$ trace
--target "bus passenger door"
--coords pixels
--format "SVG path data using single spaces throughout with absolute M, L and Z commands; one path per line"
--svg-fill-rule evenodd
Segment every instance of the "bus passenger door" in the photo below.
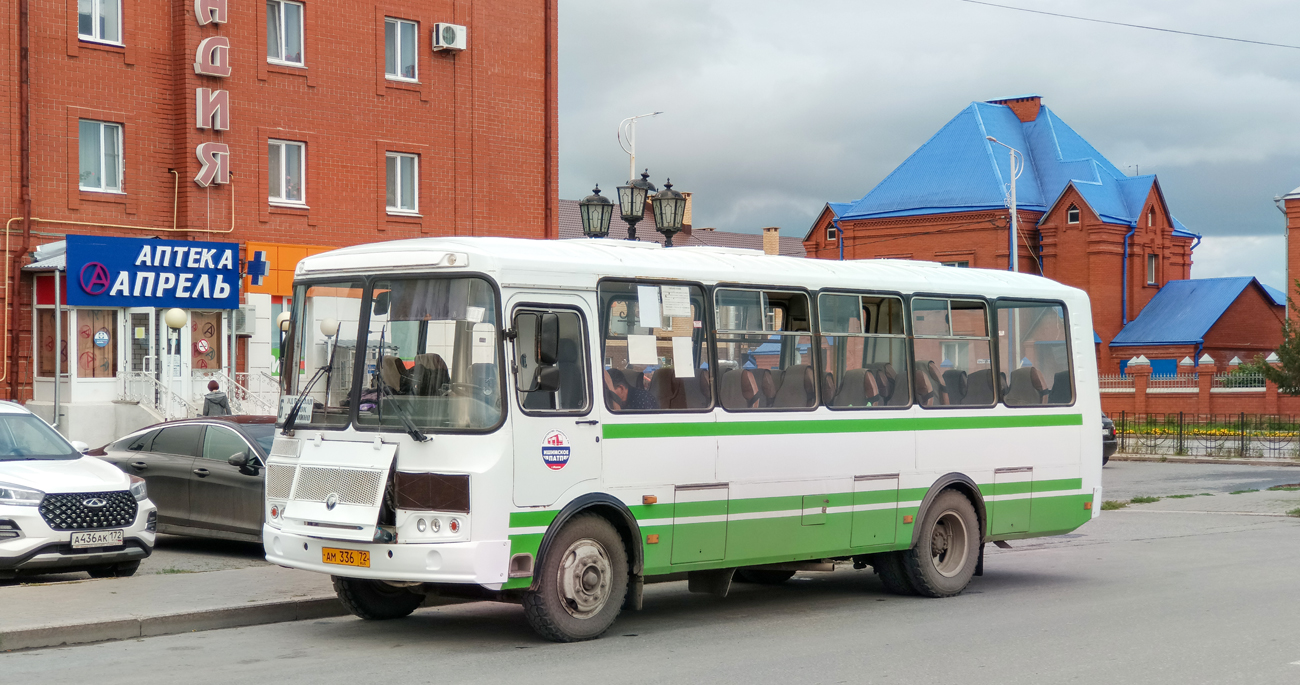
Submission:
M 553 504 L 561 495 L 579 483 L 598 479 L 601 471 L 600 427 L 591 394 L 591 355 L 586 323 L 589 307 L 581 298 L 570 295 L 546 294 L 547 305 L 524 304 L 538 300 L 539 294 L 531 294 L 512 301 L 512 327 L 515 332 L 512 350 L 515 401 L 512 421 L 514 445 L 514 503 L 518 506 L 545 506 Z
M 728 500 L 729 489 L 727 483 L 715 483 L 679 486 L 675 487 L 674 500 L 671 563 L 676 564 L 722 560 L 726 550 Z
M 1033 468 L 1029 467 L 997 468 L 994 475 L 994 499 L 991 509 L 991 517 L 990 534 L 997 535 L 1029 532 L 1032 501 Z
M 853 493 L 851 546 L 855 548 L 862 547 L 888 547 L 895 542 L 897 525 L 898 493 L 899 474 L 863 475 L 855 476 Z

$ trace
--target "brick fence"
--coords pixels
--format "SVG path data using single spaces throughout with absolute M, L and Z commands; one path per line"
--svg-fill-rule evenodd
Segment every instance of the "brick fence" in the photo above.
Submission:
M 1130 364 L 1125 376 L 1101 376 L 1101 398 L 1103 411 L 1112 417 L 1124 411 L 1130 414 L 1170 414 L 1183 413 L 1199 415 L 1230 414 L 1291 415 L 1300 414 L 1300 397 L 1280 394 L 1277 385 L 1259 375 L 1204 372 L 1152 378 L 1150 366 Z

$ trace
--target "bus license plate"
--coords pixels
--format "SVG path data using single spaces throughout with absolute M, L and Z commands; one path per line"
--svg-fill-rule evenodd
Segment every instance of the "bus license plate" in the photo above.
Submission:
M 369 568 L 370 566 L 370 554 L 366 551 L 361 551 L 331 548 L 322 548 L 322 557 L 323 563 L 330 564 Z
M 124 545 L 124 530 L 105 530 L 100 531 L 72 532 L 71 537 L 71 547 L 75 549 L 105 547 L 120 546 Z

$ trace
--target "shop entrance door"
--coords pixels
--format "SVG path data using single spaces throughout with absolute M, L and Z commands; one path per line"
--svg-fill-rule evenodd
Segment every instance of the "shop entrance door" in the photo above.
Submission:
M 122 338 L 130 342 L 126 347 L 126 371 L 134 373 L 145 373 L 156 374 L 158 366 L 158 353 L 154 331 L 155 321 L 152 308 L 130 308 L 127 312 L 124 322 L 126 329 Z

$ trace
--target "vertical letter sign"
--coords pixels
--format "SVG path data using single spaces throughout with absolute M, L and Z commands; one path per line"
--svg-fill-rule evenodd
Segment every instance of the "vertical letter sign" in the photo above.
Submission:
M 198 309 L 238 309 L 238 289 L 239 275 L 238 243 L 226 243 L 67 235 L 68 305 L 76 307 L 140 307 Z

